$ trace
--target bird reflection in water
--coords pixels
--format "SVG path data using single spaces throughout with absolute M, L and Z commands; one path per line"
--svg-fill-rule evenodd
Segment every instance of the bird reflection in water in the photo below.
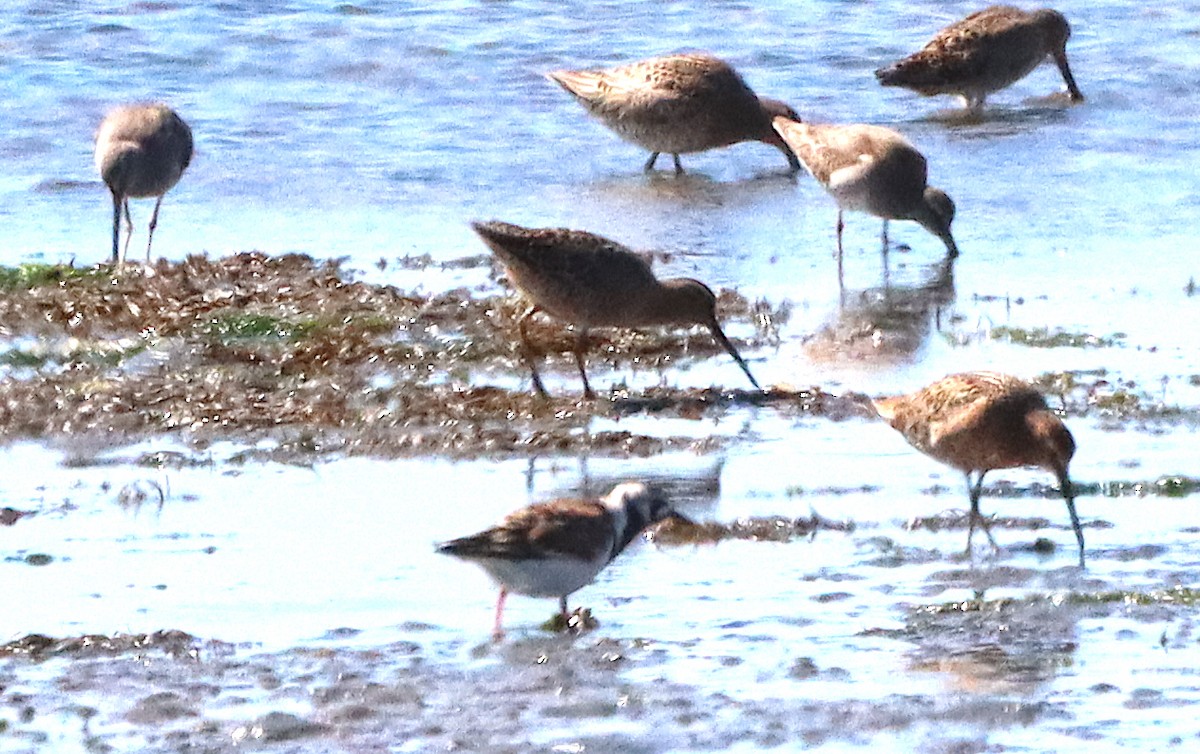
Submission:
M 805 346 L 806 353 L 815 361 L 844 361 L 895 362 L 909 359 L 917 352 L 931 331 L 941 329 L 943 311 L 954 303 L 953 259 L 948 257 L 931 267 L 920 268 L 923 274 L 917 282 L 893 281 L 885 251 L 882 285 L 855 291 L 842 288 L 841 304 L 835 318 L 810 337 Z

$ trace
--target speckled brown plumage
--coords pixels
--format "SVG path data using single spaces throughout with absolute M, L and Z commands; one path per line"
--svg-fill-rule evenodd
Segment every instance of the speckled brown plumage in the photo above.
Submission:
M 662 56 L 606 70 L 564 70 L 549 72 L 548 77 L 574 96 L 593 115 L 624 139 L 651 151 L 645 170 L 652 169 L 660 153 L 672 153 L 677 173 L 684 172 L 678 155 L 722 147 L 745 141 L 759 141 L 772 145 L 785 154 L 792 169 L 800 169 L 796 158 L 771 127 L 771 117 L 785 115 L 799 121 L 796 112 L 780 101 L 757 96 L 734 69 L 719 58 L 701 53 Z
M 1076 511 L 1068 467 L 1075 450 L 1074 439 L 1059 417 L 1050 410 L 1042 394 L 1031 385 L 1015 377 L 992 372 L 971 372 L 949 376 L 913 394 L 876 400 L 876 410 L 917 449 L 937 460 L 963 472 L 967 478 L 971 509 L 968 552 L 976 523 L 980 524 L 994 547 L 995 542 L 979 511 L 979 499 L 984 475 L 990 470 L 1028 466 L 1042 468 L 1054 473 L 1060 484 L 1079 546 L 1079 565 L 1084 566 L 1084 539 Z
M 883 243 L 887 244 L 887 223 L 889 219 L 906 219 L 916 221 L 944 242 L 951 257 L 957 256 L 958 250 L 950 230 L 956 209 L 951 199 L 942 190 L 927 186 L 927 166 L 925 157 L 899 133 L 884 127 L 864 124 L 842 125 L 822 125 L 796 122 L 780 116 L 772 124 L 811 174 L 838 202 L 837 241 L 839 260 L 842 253 L 843 210 L 861 211 L 883 218 Z
M 697 280 L 682 278 L 659 281 L 645 260 L 621 244 L 591 233 L 561 228 L 535 229 L 494 221 L 472 223 L 475 230 L 504 265 L 510 280 L 532 303 L 519 322 L 524 353 L 529 363 L 535 388 L 540 394 L 547 395 L 537 370 L 526 330 L 528 319 L 539 310 L 578 328 L 574 353 L 587 398 L 593 397 L 582 359 L 588 330 L 593 327 L 637 327 L 658 325 L 707 326 L 716 341 L 734 358 L 755 387 L 759 387 L 740 354 L 724 334 L 716 317 L 716 298 L 711 289 Z
M 1064 15 L 1051 9 L 1027 11 L 1015 7 L 999 5 L 976 12 L 942 30 L 920 51 L 874 73 L 884 86 L 902 86 L 926 95 L 951 94 L 961 96 L 972 111 L 981 108 L 987 96 L 1016 82 L 1028 74 L 1049 56 L 1055 61 L 1063 77 L 1072 102 L 1084 99 L 1073 77 L 1066 56 L 1065 45 L 1070 36 L 1070 29 Z
M 165 105 L 155 103 L 120 106 L 110 111 L 97 131 L 94 160 L 102 179 L 110 191 L 114 204 L 112 258 L 114 264 L 124 262 L 133 228 L 128 203 L 129 198 L 158 197 L 148 227 L 147 258 L 149 262 L 153 235 L 163 197 L 178 181 L 190 163 L 193 151 L 192 131 L 178 114 Z M 119 228 L 122 211 L 126 220 L 126 240 L 124 249 L 119 252 Z

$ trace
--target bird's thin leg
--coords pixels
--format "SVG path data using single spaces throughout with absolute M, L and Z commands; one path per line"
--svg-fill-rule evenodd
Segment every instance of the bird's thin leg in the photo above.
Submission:
M 575 343 L 574 352 L 576 363 L 584 385 L 584 397 L 587 399 L 594 399 L 595 395 L 591 388 L 586 374 L 583 353 L 586 347 L 588 331 L 586 327 L 580 326 L 577 333 Z
M 644 172 L 649 172 L 653 170 L 660 153 L 658 152 L 652 152 L 650 156 L 644 166 Z
M 977 524 L 983 529 L 994 551 L 999 551 L 999 547 L 990 531 L 990 527 L 980 512 L 980 501 L 983 479 L 987 471 L 980 471 L 976 481 L 972 485 L 969 471 L 967 475 L 968 489 L 971 506 L 969 517 L 969 533 L 966 554 L 970 553 L 972 540 L 975 528 Z
M 840 302 L 844 305 L 845 301 L 844 276 L 843 259 L 843 232 L 844 228 L 843 211 L 839 208 L 837 219 L 836 229 L 837 249 L 836 254 Z
M 540 310 L 538 306 L 532 305 L 519 320 L 518 327 L 522 344 L 522 353 L 531 371 L 532 380 L 535 389 L 542 398 L 550 397 L 540 378 L 535 361 L 536 356 L 529 341 L 527 330 L 528 321 L 536 312 Z
M 565 595 L 560 598 L 560 612 L 565 626 L 569 618 L 569 615 L 567 603 L 567 598 Z
M 123 264 L 128 255 L 128 248 L 131 240 L 133 227 L 132 221 L 129 209 L 128 199 L 126 197 L 122 202 L 124 212 L 126 237 L 123 249 L 120 258 L 120 264 Z
M 157 222 L 159 211 L 164 195 L 160 195 L 157 199 L 148 227 L 148 240 L 146 254 L 146 259 L 147 265 L 150 261 L 150 257 L 152 241 Z
M 492 635 L 494 640 L 501 640 L 504 636 L 502 625 L 503 612 L 508 592 L 505 587 L 501 587 L 496 607 Z
M 1065 472 L 1060 475 L 1060 484 L 1070 517 L 1072 525 L 1079 547 L 1079 564 L 1081 568 L 1085 568 L 1084 539 L 1081 525 L 1075 508 L 1074 499 L 1073 486 Z
M 883 274 L 885 290 L 890 289 L 890 261 L 889 256 L 890 246 L 888 238 L 888 219 L 883 219 L 882 243 Z
M 678 153 L 673 153 L 672 156 L 673 156 L 675 171 L 676 175 L 684 174 L 684 170 L 681 163 L 680 158 Z
M 119 241 L 119 234 L 122 205 L 122 198 L 115 192 L 113 192 L 113 230 L 112 253 L 112 264 L 116 265 L 120 262 Z

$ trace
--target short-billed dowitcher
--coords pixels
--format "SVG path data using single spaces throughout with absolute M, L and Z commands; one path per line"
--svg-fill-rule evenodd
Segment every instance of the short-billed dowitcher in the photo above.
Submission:
M 472 223 L 475 230 L 505 266 L 511 283 L 532 303 L 519 322 L 524 355 L 530 367 L 535 388 L 543 397 L 548 395 L 539 376 L 526 330 L 529 320 L 538 310 L 578 328 L 573 352 L 587 398 L 594 398 L 585 370 L 583 355 L 590 327 L 637 327 L 657 325 L 702 325 L 708 328 L 717 342 L 735 359 L 757 390 L 759 386 L 742 357 L 722 331 L 716 315 L 716 298 L 712 290 L 697 280 L 683 278 L 658 281 L 648 262 L 623 245 L 587 232 L 560 228 L 532 229 L 497 221 Z
M 1012 6 L 998 5 L 974 13 L 942 30 L 919 51 L 874 73 L 883 86 L 901 86 L 925 95 L 953 94 L 962 97 L 970 110 L 978 111 L 989 94 L 1009 86 L 1027 75 L 1049 56 L 1055 61 L 1067 86 L 1070 99 L 1075 102 L 1084 100 L 1069 67 L 1065 48 L 1071 29 L 1063 14 L 1051 9 L 1027 11 Z
M 771 127 L 771 118 L 782 115 L 800 121 L 794 110 L 779 100 L 758 97 L 729 64 L 709 54 L 693 53 L 657 57 L 606 70 L 559 70 L 546 75 L 575 97 L 594 116 L 627 141 L 652 151 L 644 170 L 652 170 L 661 152 L 673 155 L 676 174 L 684 172 L 678 155 L 723 147 L 746 141 L 760 141 L 783 151 L 793 171 L 801 169 L 796 157 Z
M 1029 466 L 1043 468 L 1055 474 L 1059 482 L 1079 547 L 1079 564 L 1084 566 L 1084 537 L 1076 511 L 1068 467 L 1076 447 L 1072 436 L 1059 417 L 1049 409 L 1043 395 L 1029 384 L 1015 377 L 991 372 L 971 372 L 948 376 L 913 394 L 874 401 L 875 409 L 917 449 L 937 460 L 961 471 L 966 475 L 971 506 L 967 552 L 977 524 L 982 527 L 994 548 L 996 543 L 979 509 L 983 478 L 989 470 Z
M 126 257 L 132 229 L 128 200 L 132 198 L 158 197 L 148 227 L 147 258 L 149 262 L 153 235 L 163 197 L 178 181 L 190 162 L 194 150 L 191 129 L 174 111 L 162 104 L 136 104 L 117 107 L 109 112 L 101 124 L 96 136 L 95 163 L 113 198 L 113 238 L 112 259 L 114 264 L 122 263 Z M 123 211 L 126 223 L 126 239 L 124 249 L 119 252 L 118 246 L 120 218 Z
M 597 574 L 618 556 L 629 543 L 650 525 L 668 518 L 686 519 L 672 509 L 661 492 L 645 484 L 628 482 L 615 486 L 607 496 L 597 500 L 561 499 L 529 506 L 510 514 L 494 527 L 474 535 L 445 542 L 437 546 L 437 551 L 476 562 L 487 571 L 500 586 L 493 628 L 495 638 L 503 637 L 502 621 L 504 605 L 509 592 L 538 597 L 558 597 L 562 619 L 568 619 L 567 596 L 593 581 Z
M 955 213 L 955 205 L 946 193 L 939 189 L 927 186 L 927 166 L 925 157 L 900 134 L 890 129 L 872 125 L 818 125 L 797 122 L 778 116 L 773 122 L 775 128 L 814 178 L 833 196 L 839 207 L 836 231 L 839 266 L 842 255 L 843 210 L 863 211 L 883 219 L 882 239 L 886 251 L 889 219 L 913 219 L 944 242 L 952 259 L 959 254 L 950 230 Z

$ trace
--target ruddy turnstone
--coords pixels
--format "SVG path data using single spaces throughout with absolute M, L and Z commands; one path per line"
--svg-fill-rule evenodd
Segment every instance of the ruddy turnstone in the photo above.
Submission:
M 597 574 L 618 556 L 629 543 L 650 525 L 668 518 L 686 519 L 672 509 L 662 493 L 645 483 L 622 483 L 598 500 L 562 499 L 532 505 L 511 513 L 494 527 L 474 535 L 438 544 L 436 551 L 476 562 L 499 583 L 500 591 L 496 607 L 493 634 L 497 638 L 503 637 L 502 618 L 508 592 L 537 597 L 557 597 L 563 620 L 568 618 L 567 596 L 593 581 Z

